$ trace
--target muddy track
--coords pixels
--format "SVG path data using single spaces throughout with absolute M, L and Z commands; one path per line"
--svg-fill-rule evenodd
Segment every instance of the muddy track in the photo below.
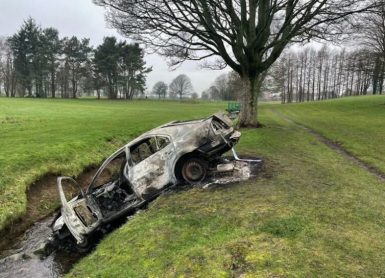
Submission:
M 321 134 L 293 120 L 276 109 L 272 109 L 272 112 L 285 120 L 306 131 L 314 137 L 320 142 L 327 146 L 339 154 L 346 159 L 354 163 L 354 164 L 370 173 L 385 183 L 385 173 L 384 173 L 375 167 L 365 162 L 345 149 L 340 145 L 327 138 Z
M 27 200 L 27 206 L 25 214 L 9 223 L 4 229 L 0 230 L 0 254 L 9 246 L 19 241 L 24 232 L 36 222 L 52 214 L 54 211 L 59 209 L 60 205 L 56 182 L 57 177 L 61 175 L 59 174 L 48 173 L 44 175 L 36 181 L 28 186 L 26 190 Z M 95 165 L 90 165 L 84 169 L 84 171 L 75 178 L 83 188 L 87 186 L 97 170 L 99 166 Z

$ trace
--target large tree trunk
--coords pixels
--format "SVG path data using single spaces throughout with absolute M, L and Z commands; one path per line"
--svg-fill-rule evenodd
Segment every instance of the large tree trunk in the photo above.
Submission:
M 258 99 L 265 74 L 261 74 L 254 77 L 246 77 L 242 78 L 242 105 L 239 120 L 238 127 L 258 127 L 261 125 L 258 121 L 258 115 L 257 111 L 258 107 Z

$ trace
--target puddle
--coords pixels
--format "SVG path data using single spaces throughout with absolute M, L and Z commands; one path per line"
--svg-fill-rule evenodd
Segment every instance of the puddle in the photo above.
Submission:
M 67 273 L 76 262 L 87 254 L 71 251 L 65 248 L 58 248 L 47 244 L 47 240 L 52 234 L 50 225 L 53 221 L 55 217 L 53 215 L 37 222 L 22 235 L 17 243 L 5 250 L 0 250 L 0 278 L 11 277 L 35 278 L 44 277 L 60 277 Z M 230 172 L 211 174 L 207 181 L 196 186 L 204 188 L 209 188 L 232 184 L 250 179 L 256 176 L 263 163 L 254 163 L 238 161 L 234 161 L 234 170 Z M 165 194 L 171 194 L 178 186 L 173 189 L 166 190 Z M 124 221 L 120 221 L 116 227 L 125 222 L 125 218 Z M 47 250 L 47 246 L 51 246 L 51 250 Z M 66 244 L 58 243 L 59 246 Z

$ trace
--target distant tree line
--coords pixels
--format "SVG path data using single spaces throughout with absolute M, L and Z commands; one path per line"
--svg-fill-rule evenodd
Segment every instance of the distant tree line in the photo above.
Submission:
M 310 46 L 296 51 L 292 50 L 284 52 L 270 70 L 266 80 L 269 85 L 269 91 L 281 94 L 282 103 L 310 101 L 349 96 L 376 94 L 385 94 L 384 82 L 385 76 L 385 0 L 377 1 L 371 0 L 375 5 L 371 12 L 363 15 L 356 21 L 349 43 L 354 45 L 348 49 L 324 46 L 320 50 Z
M 99 98 L 103 95 L 111 99 L 121 98 L 132 99 L 135 95 L 142 94 L 145 89 L 146 74 L 152 70 L 147 68 L 143 59 L 144 53 L 138 44 L 128 44 L 123 41 L 119 43 L 115 37 L 106 37 L 101 45 L 95 48 L 89 45 L 90 39 L 79 39 L 75 36 L 60 38 L 57 30 L 53 28 L 40 28 L 33 19 L 29 18 L 14 35 L 8 38 L 0 38 L 0 94 L 2 90 L 7 97 L 30 97 L 45 98 L 49 97 L 76 98 L 82 95 L 92 95 L 96 94 Z
M 223 74 L 217 77 L 209 88 L 203 91 L 200 95 L 201 99 L 222 100 L 226 100 L 228 101 L 235 100 L 240 97 L 242 85 L 242 81 L 237 73 L 233 71 Z M 198 93 L 194 91 L 190 78 L 186 74 L 182 74 L 176 77 L 169 85 L 162 81 L 157 82 L 153 87 L 152 92 L 153 96 L 160 99 L 163 98 L 179 99 L 188 98 L 196 99 L 199 97 Z
M 290 51 L 282 55 L 269 72 L 269 77 L 265 80 L 270 82 L 270 92 L 280 92 L 283 103 L 299 102 L 321 100 L 345 96 L 349 96 L 373 94 L 382 94 L 384 90 L 384 61 L 366 49 L 362 49 L 351 51 L 344 49 L 332 49 L 325 46 L 318 50 L 309 47 L 299 51 Z
M 374 94 L 383 94 L 385 90 L 385 53 L 378 51 L 374 51 L 369 47 L 360 47 L 354 50 L 348 50 L 344 48 L 330 47 L 325 45 L 320 48 L 309 46 L 301 49 L 285 51 L 273 66 L 268 71 L 261 88 L 261 97 L 268 95 L 273 99 L 279 98 L 285 103 L 323 100 L 345 96 L 352 96 Z M 201 94 L 203 99 L 226 100 L 234 100 L 238 99 L 242 89 L 242 82 L 235 72 L 232 72 L 218 76 L 211 86 Z M 385 37 L 385 26 L 384 28 L 384 39 Z

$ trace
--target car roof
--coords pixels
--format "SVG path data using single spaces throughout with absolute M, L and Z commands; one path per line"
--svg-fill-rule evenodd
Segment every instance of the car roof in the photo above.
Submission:
M 183 135 L 188 131 L 195 129 L 197 129 L 211 121 L 214 117 L 224 122 L 229 125 L 231 125 L 231 120 L 226 117 L 222 112 L 218 112 L 206 118 L 193 120 L 181 121 L 173 121 L 162 125 L 142 134 L 142 135 L 127 143 L 125 146 L 130 146 L 147 137 L 152 136 L 166 136 L 170 137 L 175 140 L 178 136 Z

